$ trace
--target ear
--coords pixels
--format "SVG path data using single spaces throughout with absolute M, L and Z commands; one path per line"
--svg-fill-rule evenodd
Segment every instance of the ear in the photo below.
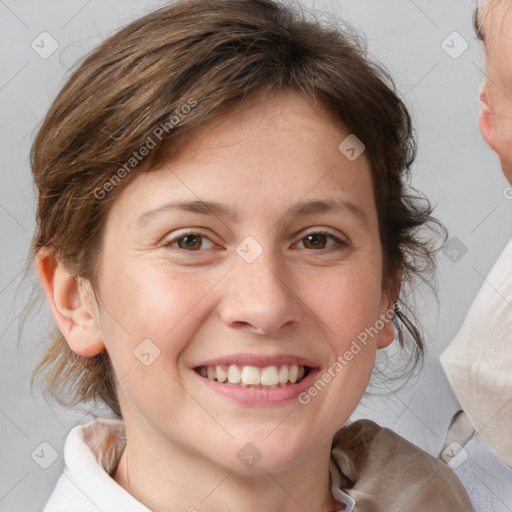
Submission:
M 488 85 L 487 79 L 482 86 L 480 91 L 479 98 L 481 110 L 480 115 L 479 124 L 482 135 L 490 147 L 496 152 L 498 147 L 496 119 L 489 102 Z
M 77 277 L 71 274 L 57 257 L 54 251 L 48 248 L 41 248 L 37 254 L 36 259 L 36 267 L 51 310 L 56 323 L 71 349 L 76 353 L 83 356 L 94 356 L 105 348 L 100 332 L 98 318 L 98 310 L 93 292 L 89 281 Z
M 381 298 L 381 302 L 379 310 L 379 318 L 378 323 L 377 327 L 379 327 L 377 337 L 377 349 L 387 348 L 395 339 L 395 331 L 392 320 L 395 314 L 394 307 L 398 299 L 400 288 L 400 278 L 401 274 L 399 271 L 399 277 L 395 282 L 396 284 L 390 287 L 389 291 L 383 290 Z

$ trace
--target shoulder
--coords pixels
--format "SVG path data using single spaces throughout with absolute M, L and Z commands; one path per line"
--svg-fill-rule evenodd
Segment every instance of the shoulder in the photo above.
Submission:
M 340 429 L 333 440 L 332 456 L 340 471 L 345 478 L 346 491 L 353 496 L 358 505 L 358 510 L 372 512 L 388 510 L 399 510 L 403 512 L 437 512 L 441 510 L 449 510 L 453 512 L 471 512 L 473 508 L 464 488 L 452 470 L 445 464 L 414 445 L 389 429 L 381 427 L 373 421 L 360 420 Z
M 149 512 L 149 510 L 134 498 L 113 479 L 111 475 L 116 466 L 125 444 L 123 423 L 116 420 L 98 419 L 90 423 L 73 428 L 67 437 L 64 449 L 64 457 L 65 467 L 49 500 L 45 507 L 44 512 L 96 512 L 100 510 L 104 512 Z

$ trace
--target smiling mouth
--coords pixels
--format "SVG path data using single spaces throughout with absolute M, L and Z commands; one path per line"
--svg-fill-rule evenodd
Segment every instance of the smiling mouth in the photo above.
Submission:
M 264 367 L 250 366 L 241 366 L 234 364 L 229 365 L 201 366 L 194 368 L 195 371 L 208 380 L 236 387 L 263 389 L 272 389 L 285 387 L 293 385 L 304 379 L 309 373 L 311 369 L 307 366 L 292 364 L 294 365 L 273 365 Z

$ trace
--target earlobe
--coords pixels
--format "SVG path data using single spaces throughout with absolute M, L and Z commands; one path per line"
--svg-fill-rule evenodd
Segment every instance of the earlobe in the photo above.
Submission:
M 395 304 L 397 303 L 400 291 L 401 276 L 401 272 L 397 271 L 397 276 L 392 286 L 392 291 L 383 294 L 381 301 L 380 316 L 376 323 L 376 327 L 378 328 L 377 341 L 377 348 L 380 349 L 388 347 L 395 340 L 395 331 L 393 323 L 393 319 L 395 316 Z
M 389 309 L 386 313 L 382 314 L 380 318 L 384 325 L 379 330 L 377 337 L 377 348 L 380 349 L 388 347 L 395 339 L 395 332 L 392 321 L 393 315 L 392 317 Z
M 483 136 L 488 145 L 495 151 L 497 151 L 497 131 L 496 120 L 490 105 L 487 87 L 487 82 L 485 82 L 481 88 L 479 97 L 481 110 L 480 114 L 479 123 L 480 129 Z
M 48 248 L 41 248 L 37 254 L 36 259 L 36 267 L 51 310 L 56 323 L 71 349 L 76 353 L 83 356 L 94 356 L 103 350 L 105 346 L 100 335 L 99 322 L 95 300 L 89 282 L 80 280 L 70 272 L 57 257 L 54 251 Z

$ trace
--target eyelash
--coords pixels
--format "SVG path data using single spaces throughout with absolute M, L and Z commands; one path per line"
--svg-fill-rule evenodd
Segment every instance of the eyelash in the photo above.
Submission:
M 304 249 L 310 252 L 322 252 L 334 250 L 340 250 L 348 248 L 351 244 L 330 233 L 323 231 L 312 231 L 307 233 L 300 239 L 298 243 L 302 242 L 306 238 L 311 235 L 323 235 L 334 240 L 335 244 L 322 249 Z M 193 250 L 189 250 L 174 246 L 173 244 L 186 237 L 193 235 L 197 237 L 205 238 L 209 240 L 213 243 L 207 236 L 195 231 L 183 232 L 179 236 L 165 242 L 164 245 L 167 248 L 174 249 L 180 252 L 195 253 L 201 253 L 206 249 Z

